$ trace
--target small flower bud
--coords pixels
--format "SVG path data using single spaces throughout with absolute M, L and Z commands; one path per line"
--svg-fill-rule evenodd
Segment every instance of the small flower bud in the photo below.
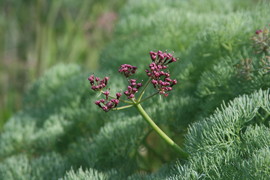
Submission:
M 137 67 L 127 64 L 122 64 L 124 65 L 121 65 L 118 71 L 119 72 L 125 76 L 126 77 L 128 77 L 136 73 Z
M 130 99 L 135 97 L 134 94 L 130 94 L 128 98 Z
M 101 108 L 106 112 L 108 112 L 108 108 L 109 107 L 105 106 Z
M 101 103 L 105 103 L 105 99 L 101 99 L 100 101 Z
M 95 101 L 95 104 L 100 106 L 100 102 L 101 103 L 98 99 L 98 101 Z
M 138 88 L 142 87 L 142 83 L 137 83 L 137 88 Z
M 118 99 L 123 95 L 120 93 L 116 93 L 117 100 Z

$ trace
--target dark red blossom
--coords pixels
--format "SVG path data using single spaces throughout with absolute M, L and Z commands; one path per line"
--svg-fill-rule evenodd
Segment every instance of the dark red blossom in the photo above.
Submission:
M 174 80 L 170 79 L 170 73 L 168 72 L 163 71 L 168 68 L 168 64 L 169 64 L 176 61 L 176 58 L 172 56 L 172 54 L 160 51 L 156 52 L 150 51 L 150 53 L 149 53 L 152 60 L 152 64 L 151 62 L 149 66 L 149 71 L 148 69 L 146 70 L 147 76 L 148 76 L 152 79 L 151 82 L 153 84 L 154 88 L 158 90 L 160 94 L 163 94 L 164 96 L 168 96 L 168 93 L 165 93 L 172 90 L 172 86 L 176 84 L 177 84 L 177 80 Z
M 121 65 L 118 71 L 126 77 L 128 77 L 136 73 L 137 67 L 127 64 L 122 64 L 124 65 Z
M 122 94 L 120 93 L 116 93 L 116 100 L 115 98 L 111 99 L 109 99 L 109 91 L 106 91 L 102 93 L 106 96 L 106 99 L 102 99 L 95 102 L 95 104 L 99 106 L 101 108 L 106 112 L 107 112 L 112 109 L 116 107 L 117 107 L 117 106 L 119 103 L 119 98 L 120 98 Z
M 135 93 L 137 93 L 139 88 L 142 87 L 142 83 L 136 83 L 136 80 L 134 79 L 130 79 L 129 82 L 129 87 L 128 85 L 127 90 L 123 93 L 128 97 L 126 98 L 131 99 L 135 97 Z
M 149 53 L 152 60 L 155 64 L 160 65 L 168 65 L 168 64 L 176 61 L 178 60 L 174 57 L 173 56 L 172 54 L 165 52 L 160 51 L 156 52 L 150 51 Z
M 146 70 L 147 75 L 150 79 L 153 86 L 158 92 L 158 93 L 168 97 L 168 92 L 172 90 L 173 86 L 177 84 L 177 79 L 171 79 L 169 71 L 167 71 L 170 63 L 177 61 L 177 60 L 172 54 L 165 52 L 159 51 L 155 52 L 151 51 L 149 53 L 152 60 L 149 66 L 149 69 Z M 101 79 L 92 75 L 88 79 L 91 85 L 91 89 L 96 91 L 100 91 L 105 97 L 104 99 L 100 99 L 94 103 L 106 112 L 110 111 L 111 109 L 116 108 L 119 103 L 120 99 L 122 95 L 120 92 L 116 93 L 114 97 L 110 96 L 109 90 L 103 91 L 101 90 L 107 86 L 110 77 L 104 77 L 101 81 Z M 140 90 L 138 89 L 142 87 L 142 83 L 137 83 L 137 79 L 128 79 L 129 85 L 128 83 L 127 90 L 123 92 L 129 100 L 135 98 L 135 94 Z M 124 64 L 120 66 L 118 71 L 122 74 L 127 78 L 136 73 L 137 67 L 128 64 Z
M 99 91 L 106 87 L 109 79 L 109 77 L 104 77 L 101 81 L 100 78 L 96 77 L 93 75 L 92 75 L 88 77 L 88 79 L 91 85 L 91 89 L 97 91 Z

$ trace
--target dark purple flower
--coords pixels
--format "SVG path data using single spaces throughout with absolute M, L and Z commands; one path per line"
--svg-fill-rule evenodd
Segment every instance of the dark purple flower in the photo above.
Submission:
M 106 96 L 106 99 L 108 99 L 110 92 L 108 90 L 102 93 Z
M 126 91 L 123 93 L 128 97 L 126 98 L 131 99 L 135 97 L 135 93 L 137 93 L 139 88 L 142 87 L 142 83 L 136 83 L 136 79 L 130 79 L 129 82 L 129 84 Z
M 124 65 L 121 65 L 118 71 L 126 77 L 128 77 L 136 73 L 137 67 L 127 64 L 122 64 Z
M 149 66 L 149 69 L 146 70 L 147 76 L 148 76 L 152 79 L 151 82 L 153 84 L 154 88 L 158 90 L 160 94 L 163 94 L 164 96 L 168 96 L 168 93 L 165 92 L 170 91 L 172 90 L 172 86 L 176 84 L 177 82 L 177 80 L 173 80 L 169 78 L 171 73 L 163 71 L 169 67 L 167 65 L 171 63 L 176 62 L 177 60 L 172 54 L 160 51 L 156 52 L 150 51 L 149 55 L 150 54 L 152 61 Z
M 119 105 L 119 100 L 117 99 L 113 99 L 109 100 L 109 99 L 104 100 L 106 99 L 102 99 L 95 102 L 95 104 L 101 108 L 106 112 L 107 112 L 112 109 L 116 107 L 117 107 L 118 103 Z
M 116 93 L 117 100 L 118 99 L 123 95 L 120 93 Z
M 99 91 L 106 87 L 109 80 L 109 77 L 104 77 L 101 81 L 100 78 L 96 77 L 93 75 L 92 75 L 88 77 L 89 83 L 90 81 L 91 89 L 95 91 Z

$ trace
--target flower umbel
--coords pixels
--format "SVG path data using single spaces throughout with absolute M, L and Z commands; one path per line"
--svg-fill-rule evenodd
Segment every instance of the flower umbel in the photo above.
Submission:
M 104 96 L 105 94 L 106 99 L 102 99 L 95 102 L 95 104 L 99 106 L 101 108 L 106 112 L 107 112 L 112 109 L 116 107 L 119 103 L 119 98 L 120 98 L 122 94 L 120 93 L 116 93 L 116 98 L 110 99 L 109 100 L 109 96 L 110 92 L 108 91 L 103 92 Z
M 176 61 L 176 59 L 172 54 L 165 52 L 160 51 L 156 52 L 151 51 L 150 54 L 152 61 L 149 66 L 149 71 L 147 68 L 146 72 L 149 79 L 144 85 L 144 87 L 142 83 L 137 83 L 137 79 L 127 79 L 132 75 L 136 73 L 137 67 L 127 64 L 121 65 L 118 71 L 126 77 L 128 82 L 127 90 L 124 93 L 128 99 L 126 100 L 119 99 L 122 95 L 120 92 L 116 93 L 115 97 L 110 96 L 109 90 L 105 91 L 101 90 L 107 86 L 109 78 L 107 77 L 101 80 L 93 75 L 91 75 L 88 79 L 91 85 L 91 89 L 95 91 L 100 91 L 104 96 L 105 94 L 105 99 L 102 99 L 95 102 L 95 104 L 101 108 L 106 112 L 113 110 L 120 110 L 132 107 L 135 107 L 143 118 L 168 145 L 180 154 L 183 158 L 187 158 L 188 154 L 184 151 L 171 139 L 161 130 L 149 116 L 145 111 L 141 105 L 141 103 L 149 99 L 158 94 L 161 94 L 165 96 L 169 96 L 167 92 L 172 90 L 174 85 L 177 84 L 177 80 L 175 78 L 174 80 L 170 78 L 170 73 L 167 71 L 165 71 L 168 67 L 169 64 Z M 157 92 L 143 99 L 142 98 L 147 88 L 151 82 Z M 116 108 L 120 101 L 128 104 L 128 105 Z M 139 90 L 141 91 L 138 97 L 135 97 Z
M 139 88 L 142 87 L 142 83 L 136 83 L 136 79 L 130 79 L 129 82 L 129 84 L 126 91 L 123 93 L 128 97 L 126 98 L 131 99 L 135 97 L 135 93 L 137 93 Z
M 89 83 L 90 81 L 91 89 L 95 91 L 99 91 L 106 87 L 109 79 L 109 77 L 104 77 L 104 79 L 100 80 L 100 78 L 96 77 L 93 75 L 92 75 L 88 77 Z
M 165 93 L 172 90 L 172 86 L 173 86 L 178 83 L 176 79 L 172 80 L 170 77 L 170 73 L 168 72 L 164 72 L 163 70 L 167 69 L 169 64 L 173 62 L 176 62 L 176 58 L 175 58 L 169 53 L 164 52 L 164 54 L 162 51 L 154 52 L 150 51 L 150 56 L 153 62 L 149 65 L 149 71 L 148 69 L 146 70 L 147 76 L 148 76 L 152 79 L 151 82 L 153 84 L 154 88 L 158 90 L 160 94 L 163 94 L 164 96 L 168 96 L 168 93 Z
M 127 64 L 124 64 L 120 66 L 119 71 L 119 72 L 125 76 L 126 77 L 128 77 L 136 73 L 137 67 Z
M 142 89 L 140 94 L 138 98 L 134 97 L 139 91 L 143 85 L 141 82 L 137 83 L 137 79 L 127 79 L 128 83 L 127 89 L 124 92 L 127 98 L 127 101 L 123 100 L 120 100 L 122 93 L 116 93 L 116 97 L 109 96 L 110 92 L 101 90 L 108 86 L 109 77 L 105 77 L 101 80 L 100 78 L 93 75 L 89 76 L 88 80 L 89 80 L 92 90 L 96 91 L 100 91 L 107 98 L 99 100 L 94 103 L 107 112 L 112 109 L 116 108 L 120 101 L 130 104 L 133 104 L 135 99 L 139 103 L 153 97 L 154 95 L 159 94 L 164 95 L 165 97 L 169 95 L 168 92 L 173 90 L 173 86 L 177 84 L 177 80 L 170 77 L 170 73 L 167 69 L 169 68 L 169 64 L 178 61 L 172 54 L 165 52 L 159 51 L 155 52 L 151 51 L 149 53 L 152 61 L 149 66 L 149 69 L 145 70 L 149 79 L 148 81 Z M 137 67 L 129 64 L 122 64 L 118 71 L 122 74 L 127 78 L 128 78 L 136 73 Z M 150 82 L 152 84 L 156 91 L 155 93 L 148 97 L 141 100 L 144 93 Z

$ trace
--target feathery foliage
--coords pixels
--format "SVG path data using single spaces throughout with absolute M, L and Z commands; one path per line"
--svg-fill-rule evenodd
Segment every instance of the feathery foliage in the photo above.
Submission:
M 102 112 L 94 104 L 96 97 L 89 89 L 87 79 L 89 75 L 86 70 L 74 64 L 60 65 L 53 67 L 31 86 L 26 94 L 22 110 L 13 116 L 4 126 L 0 136 L 0 179 L 60 179 L 66 180 L 89 179 L 218 179 L 266 179 L 270 176 L 269 123 L 270 106 L 269 97 L 269 74 L 267 70 L 267 54 L 255 53 L 251 38 L 257 29 L 262 28 L 269 23 L 269 2 L 256 3 L 251 0 L 246 1 L 240 0 L 216 1 L 212 0 L 194 1 L 155 0 L 150 2 L 146 0 L 134 1 L 130 0 L 121 12 L 114 39 L 103 51 L 100 61 L 101 70 L 95 74 L 111 75 L 111 89 L 124 89 L 123 81 L 118 78 L 116 70 L 121 64 L 129 63 L 138 67 L 139 77 L 143 77 L 149 60 L 147 52 L 151 50 L 174 50 L 176 55 L 182 60 L 172 68 L 172 74 L 178 77 L 179 84 L 167 99 L 154 98 L 142 104 L 146 110 L 162 129 L 191 155 L 186 161 L 177 160 L 177 154 L 171 151 L 164 143 L 132 109 L 125 111 Z

